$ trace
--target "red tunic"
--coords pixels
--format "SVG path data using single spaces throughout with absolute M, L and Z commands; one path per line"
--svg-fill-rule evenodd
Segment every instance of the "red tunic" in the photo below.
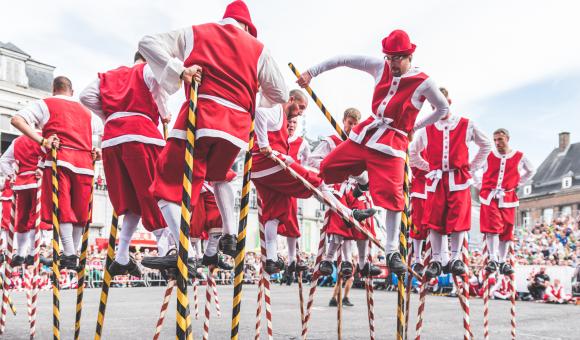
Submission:
M 2 208 L 1 227 L 2 229 L 9 230 L 10 221 L 11 217 L 11 213 L 13 201 L 12 202 L 13 196 L 13 191 L 11 185 L 11 180 L 7 177 L 4 184 L 4 188 L 1 193 L 0 200 L 2 204 Z
M 198 201 L 193 211 L 191 222 L 190 234 L 191 238 L 208 239 L 209 233 L 219 233 L 222 229 L 222 218 L 213 192 L 213 188 L 207 181 L 203 186 L 202 192 Z
M 488 155 L 482 180 L 482 184 L 480 194 L 480 202 L 485 205 L 490 205 L 491 200 L 498 200 L 499 208 L 512 208 L 518 206 L 519 203 L 516 190 L 520 181 L 519 165 L 523 157 L 523 153 L 515 150 L 508 154 L 502 155 L 495 150 Z
M 16 190 L 23 190 L 37 188 L 38 184 L 35 176 L 35 172 L 38 168 L 39 160 L 44 157 L 45 154 L 40 145 L 31 139 L 25 136 L 20 136 L 14 140 L 14 157 L 18 164 L 18 170 L 13 189 Z M 27 211 L 30 208 L 26 207 Z
M 304 140 L 303 138 L 298 136 L 294 138 L 290 137 L 288 138 L 289 148 L 288 155 L 300 163 L 299 155 L 300 149 Z

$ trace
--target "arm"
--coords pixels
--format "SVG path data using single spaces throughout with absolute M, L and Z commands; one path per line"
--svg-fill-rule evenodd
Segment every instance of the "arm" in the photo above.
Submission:
M 159 84 L 156 80 L 150 66 L 146 65 L 144 68 L 143 73 L 145 83 L 151 93 L 153 98 L 157 105 L 159 112 L 160 116 L 163 121 L 168 123 L 171 119 L 171 115 L 169 110 L 167 106 L 169 95 Z
M 312 77 L 315 77 L 326 71 L 339 67 L 347 67 L 362 71 L 370 74 L 375 80 L 376 83 L 382 75 L 385 62 L 379 58 L 356 55 L 340 55 L 326 60 L 321 63 L 309 68 L 306 72 Z
M 183 61 L 186 57 L 185 52 L 188 47 L 191 51 L 192 46 L 186 46 L 187 42 L 187 37 L 191 37 L 191 43 L 193 42 L 192 29 L 188 27 L 183 29 L 143 37 L 139 43 L 139 51 L 146 59 L 160 85 L 170 94 L 176 93 L 180 86 L 180 75 L 186 69 L 183 65 Z
M 257 108 L 255 114 L 255 128 L 257 143 L 260 149 L 269 147 L 268 131 L 280 127 L 276 125 L 278 125 L 281 123 L 283 111 L 279 105 L 277 105 L 271 108 Z
M 420 91 L 419 96 L 424 96 L 431 105 L 435 107 L 434 111 L 421 119 L 417 120 L 414 127 L 415 131 L 432 124 L 436 122 L 445 116 L 449 113 L 449 104 L 446 98 L 440 91 L 434 82 L 429 77 L 425 82 L 424 89 Z
M 7 150 L 4 152 L 0 158 L 0 173 L 4 176 L 13 176 L 15 173 L 14 165 L 16 162 L 14 155 L 14 143 L 15 142 L 11 143 Z M 4 183 L 3 181 L 2 184 Z
M 520 175 L 520 179 L 519 186 L 523 185 L 529 181 L 534 175 L 535 173 L 535 169 L 532 163 L 524 156 L 523 156 L 518 166 L 518 168 Z
M 41 128 L 45 125 L 50 116 L 50 114 L 43 101 L 38 101 L 17 112 L 11 120 L 11 124 L 22 133 L 37 143 L 41 144 L 43 137 L 34 131 L 34 127 Z M 55 139 L 56 137 L 51 136 L 51 138 Z M 52 144 L 54 140 L 50 140 Z
M 261 89 L 260 90 L 263 100 L 271 104 L 280 104 L 285 103 L 288 99 L 288 94 L 289 92 L 283 77 L 277 65 L 267 49 L 264 48 L 258 62 L 258 79 Z
M 89 109 L 105 122 L 106 117 L 102 110 L 102 106 L 100 94 L 100 80 L 97 78 L 86 87 L 81 93 L 79 98 L 81 103 Z
M 471 120 L 469 121 L 470 127 L 467 128 L 472 130 L 472 139 L 475 144 L 480 148 L 473 159 L 470 164 L 470 171 L 473 172 L 477 170 L 483 166 L 488 156 L 492 149 L 492 144 L 488 137 L 480 130 L 479 130 Z
M 418 168 L 424 171 L 429 171 L 429 163 L 421 156 L 421 152 L 426 148 L 427 144 L 427 140 L 426 133 L 425 129 L 421 129 L 417 134 L 416 138 L 411 144 L 409 152 L 410 160 L 410 166 Z
M 320 164 L 325 157 L 330 153 L 332 149 L 330 145 L 327 140 L 323 139 L 312 152 L 306 163 L 309 166 L 318 169 L 320 168 Z

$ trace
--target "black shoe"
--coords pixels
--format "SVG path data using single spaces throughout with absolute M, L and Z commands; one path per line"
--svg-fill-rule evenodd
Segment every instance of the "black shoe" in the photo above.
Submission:
M 203 256 L 201 264 L 204 266 L 208 266 L 212 265 L 224 270 L 232 270 L 233 268 L 232 266 L 225 262 L 224 261 L 217 253 L 212 256 L 203 255 L 205 256 Z
M 67 255 L 69 256 L 62 254 L 64 255 L 61 255 L 59 260 L 60 264 L 60 269 L 70 269 L 77 270 L 78 266 L 78 256 L 74 255 Z
M 13 267 L 17 267 L 23 265 L 25 261 L 25 258 L 21 256 L 17 255 L 14 255 L 11 261 L 11 266 Z
M 351 303 L 348 297 L 344 297 L 342 300 L 342 304 L 343 306 L 347 306 L 351 307 L 355 305 Z
M 220 239 L 218 244 L 220 249 L 223 253 L 232 257 L 236 256 L 237 241 L 237 237 L 236 235 L 228 234 L 224 234 Z
M 401 255 L 397 252 L 393 252 L 395 253 L 387 254 L 386 259 L 387 265 L 390 271 L 391 272 L 396 274 L 397 275 L 404 275 L 407 269 L 401 258 Z
M 424 273 L 425 269 L 424 267 L 421 263 L 415 262 L 411 267 L 412 270 L 420 277 L 422 277 Z
M 5 255 L 3 254 L 4 253 L 0 254 L 0 264 L 4 263 L 5 259 Z
M 489 260 L 486 266 L 485 267 L 485 271 L 489 274 L 491 274 L 497 271 L 498 267 L 498 263 L 497 262 L 493 260 Z
M 503 262 L 501 263 L 499 263 L 499 269 L 501 274 L 506 275 L 510 275 L 514 274 L 515 271 L 514 270 L 510 264 Z
M 155 269 L 162 271 L 167 271 L 168 276 L 176 275 L 175 270 L 177 270 L 178 254 L 177 249 L 173 249 L 168 252 L 166 256 L 150 257 L 144 257 L 141 263 L 144 267 Z M 197 273 L 197 261 L 192 258 L 188 258 L 187 263 L 186 262 L 189 277 L 194 277 Z
M 371 217 L 378 211 L 372 208 L 370 209 L 354 209 L 352 210 L 352 214 L 354 219 L 360 222 L 365 220 Z
M 299 261 L 296 263 L 296 267 L 295 271 L 298 273 L 301 272 L 306 271 L 310 268 L 308 266 L 305 262 L 301 261 Z
M 442 268 L 441 263 L 437 261 L 432 261 L 434 262 L 430 262 L 426 269 L 425 268 L 424 274 L 428 280 L 430 280 L 439 276 L 442 272 Z
M 329 261 L 323 260 L 325 261 L 321 261 L 319 267 L 320 274 L 323 276 L 327 276 L 331 275 L 334 269 L 332 263 Z
M 340 273 L 344 279 L 347 279 L 351 277 L 353 273 L 353 266 L 351 262 L 347 261 L 343 261 L 341 264 Z
M 450 262 L 450 266 L 451 272 L 453 275 L 460 276 L 465 274 L 466 272 L 466 267 L 464 263 L 460 260 L 456 259 L 458 260 L 453 260 Z
M 40 255 L 39 258 L 39 262 L 43 265 L 49 267 L 51 267 L 53 263 L 53 260 L 42 255 Z
M 132 276 L 139 277 L 141 276 L 141 272 L 138 266 L 134 260 L 130 257 L 128 264 L 121 264 L 115 260 L 112 262 L 108 269 L 112 278 L 118 275 L 126 275 L 128 274 Z
M 357 270 L 362 278 L 371 277 L 377 276 L 381 274 L 382 272 L 380 268 L 371 264 L 367 262 L 363 267 L 364 268 L 360 269 L 357 264 Z
M 450 274 L 451 272 L 450 265 L 451 261 L 449 261 L 445 264 L 447 265 L 442 266 L 442 273 L 445 274 Z
M 294 274 L 296 270 L 296 261 L 292 261 L 287 267 L 285 271 L 283 276 L 282 283 L 286 283 L 286 285 L 290 286 L 293 282 L 294 278 Z
M 34 256 L 30 255 L 27 255 L 27 256 L 25 260 L 25 264 L 28 266 L 33 266 L 34 264 Z
M 264 270 L 271 275 L 279 272 L 284 269 L 285 266 L 283 261 L 280 258 L 276 261 L 268 259 L 267 258 L 266 263 Z
M 337 300 L 333 297 L 329 302 L 329 307 L 337 307 L 338 305 L 338 304 Z
M 369 187 L 368 183 L 365 185 L 363 185 L 359 183 L 355 188 L 353 191 L 353 196 L 356 198 L 362 196 L 365 191 L 368 191 Z

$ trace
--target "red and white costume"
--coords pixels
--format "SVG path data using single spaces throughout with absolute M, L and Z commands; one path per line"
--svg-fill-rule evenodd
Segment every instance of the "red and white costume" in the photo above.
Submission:
M 6 178 L 2 184 L 2 191 L 0 197 L 0 199 L 2 206 L 1 229 L 5 230 L 9 230 L 10 221 L 11 217 L 11 213 L 13 201 L 12 202 L 13 193 L 11 181 L 10 177 L 6 177 Z
M 110 198 L 113 206 L 119 216 L 129 212 L 140 216 L 144 227 L 149 231 L 161 229 L 166 226 L 155 199 L 148 189 L 153 181 L 155 163 L 165 143 L 158 128 L 160 118 L 169 115 L 165 105 L 168 95 L 158 84 L 149 66 L 143 62 L 130 67 L 123 66 L 104 73 L 99 73 L 98 78 L 81 93 L 80 100 L 104 121 L 104 129 L 102 143 L 104 169 Z
M 412 239 L 425 240 L 427 236 L 427 231 L 422 222 L 425 202 L 427 197 L 426 186 L 425 187 L 426 180 L 425 176 L 427 172 L 415 167 L 411 167 L 412 174 L 410 194 L 412 209 L 412 218 L 413 226 L 410 231 L 410 236 Z
M 417 168 L 429 172 L 425 175 L 427 196 L 424 215 L 422 221 L 428 229 L 434 230 L 441 234 L 447 234 L 469 230 L 471 226 L 471 198 L 469 189 L 472 183 L 471 171 L 480 167 L 491 150 L 491 143 L 484 133 L 479 130 L 471 120 L 456 116 L 452 116 L 445 120 L 442 120 L 418 132 L 410 152 L 410 156 Z M 473 142 L 480 148 L 472 161 L 469 160 L 469 142 Z M 424 150 L 425 160 L 420 154 Z
M 210 233 L 221 233 L 222 227 L 222 222 L 221 215 L 216 202 L 213 190 L 214 190 L 210 183 L 204 182 L 200 196 L 200 198 L 192 213 L 190 235 L 192 238 L 197 239 L 207 240 Z
M 553 285 L 550 285 L 546 290 L 544 296 L 544 301 L 548 302 L 559 303 L 564 303 L 571 302 L 575 301 L 575 297 L 574 299 L 571 294 L 565 294 L 562 284 L 557 287 Z
M 361 210 L 373 208 L 369 194 L 365 192 L 365 193 L 356 199 L 353 195 L 353 190 L 356 183 L 352 181 L 347 181 L 340 184 L 333 184 L 333 193 L 343 205 L 351 209 L 359 209 Z M 336 213 L 331 210 L 327 210 L 325 218 L 325 230 L 328 235 L 338 235 L 347 240 L 367 240 L 367 237 L 362 233 L 349 225 Z M 373 217 L 361 222 L 360 225 L 369 231 L 373 236 L 375 234 Z
M 483 167 L 483 176 L 481 181 L 480 198 L 481 205 L 480 218 L 480 229 L 482 233 L 495 234 L 500 234 L 500 241 L 513 241 L 513 229 L 515 221 L 515 211 L 519 203 L 517 195 L 517 188 L 527 182 L 534 175 L 534 170 L 533 166 L 529 160 L 525 158 L 522 152 L 514 150 L 506 154 L 501 154 L 494 149 L 488 156 Z
M 288 155 L 301 164 L 306 164 L 310 154 L 310 149 L 307 141 L 303 138 L 295 134 L 288 137 L 288 142 L 289 146 Z

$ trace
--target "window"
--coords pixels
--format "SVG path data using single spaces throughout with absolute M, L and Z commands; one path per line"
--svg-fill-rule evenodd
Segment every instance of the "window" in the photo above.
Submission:
M 567 189 L 571 187 L 572 185 L 572 177 L 570 176 L 568 177 L 564 177 L 562 180 L 562 189 Z
M 552 222 L 554 213 L 553 208 L 548 208 L 543 210 L 543 214 L 542 215 L 544 224 L 545 223 L 550 223 Z
M 529 211 L 523 211 L 521 214 L 523 226 L 527 228 L 532 226 L 532 219 L 531 212 Z
M 530 195 L 532 192 L 532 187 L 531 185 L 527 185 L 525 186 L 524 187 L 524 195 Z
M 566 217 L 570 217 L 572 214 L 572 206 L 562 206 L 560 210 L 560 216 L 564 218 Z

